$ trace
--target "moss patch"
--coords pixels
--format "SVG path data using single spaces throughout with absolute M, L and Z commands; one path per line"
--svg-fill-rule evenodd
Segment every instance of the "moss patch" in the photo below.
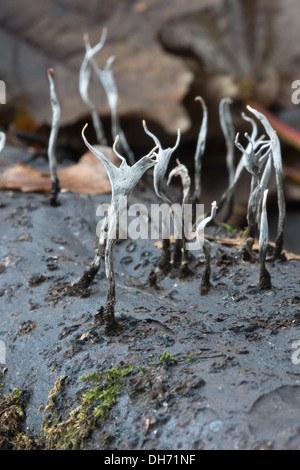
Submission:
M 86 385 L 78 400 L 78 406 L 70 412 L 66 420 L 61 420 L 56 408 L 56 400 L 58 396 L 63 390 L 66 382 L 63 378 L 59 378 L 50 392 L 49 397 L 49 401 L 44 412 L 41 432 L 45 440 L 47 449 L 73 450 L 80 449 L 87 438 L 91 431 L 105 419 L 109 417 L 111 409 L 116 402 L 116 398 L 121 392 L 123 378 L 133 369 L 132 365 L 122 369 L 117 368 L 113 369 L 109 369 L 103 372 L 99 371 L 93 373 L 89 375 L 85 375 L 80 378 Z

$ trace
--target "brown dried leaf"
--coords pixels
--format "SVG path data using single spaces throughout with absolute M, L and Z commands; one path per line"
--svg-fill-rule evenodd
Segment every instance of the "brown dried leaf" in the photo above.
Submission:
M 111 186 L 105 169 L 101 162 L 96 159 L 89 151 L 81 157 L 78 163 L 69 167 L 57 170 L 61 189 L 76 192 L 82 194 L 86 193 L 93 194 L 111 193 Z M 37 192 L 46 193 L 50 191 L 51 185 L 50 174 L 45 172 L 41 172 L 34 168 L 21 163 L 18 164 L 5 170 L 0 176 L 0 189 L 18 190 L 24 192 Z M 111 149 L 107 147 L 102 147 L 102 151 L 114 164 L 119 165 L 120 161 L 113 153 Z

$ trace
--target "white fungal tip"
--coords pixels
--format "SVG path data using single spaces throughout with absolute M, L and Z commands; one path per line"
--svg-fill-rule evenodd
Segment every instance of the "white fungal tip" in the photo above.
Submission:
M 212 209 L 218 209 L 216 201 L 213 201 L 212 204 Z
M 86 123 L 83 128 L 82 130 L 82 134 L 83 136 L 86 128 L 87 128 L 88 124 L 89 123 Z

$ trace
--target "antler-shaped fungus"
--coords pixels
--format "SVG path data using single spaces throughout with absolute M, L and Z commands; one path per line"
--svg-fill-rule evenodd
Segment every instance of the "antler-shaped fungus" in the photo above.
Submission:
M 166 173 L 169 163 L 171 157 L 173 153 L 177 148 L 179 144 L 180 140 L 180 129 L 178 129 L 176 142 L 173 148 L 163 149 L 161 144 L 158 138 L 152 133 L 148 129 L 145 120 L 143 120 L 143 126 L 146 134 L 152 138 L 158 149 L 158 153 L 154 153 L 157 157 L 157 163 L 155 166 L 153 174 L 154 186 L 155 191 L 158 197 L 171 207 L 172 203 L 162 190 L 162 183 Z M 164 272 L 168 272 L 170 269 L 170 239 L 163 239 L 162 256 L 158 263 L 157 268 Z
M 82 137 L 86 145 L 89 149 L 104 165 L 111 183 L 112 189 L 111 205 L 108 216 L 102 229 L 106 231 L 105 256 L 105 270 L 108 281 L 107 304 L 102 313 L 101 324 L 105 324 L 105 333 L 109 335 L 118 334 L 121 328 L 115 318 L 114 307 L 116 302 L 115 285 L 113 262 L 113 248 L 117 240 L 119 232 L 119 223 L 122 210 L 126 209 L 127 202 L 127 198 L 132 190 L 137 184 L 139 180 L 147 170 L 156 164 L 156 160 L 154 152 L 156 147 L 148 154 L 136 162 L 133 166 L 129 166 L 124 158 L 116 151 L 116 147 L 119 137 L 117 136 L 112 149 L 121 160 L 121 164 L 118 168 L 112 163 L 97 149 L 90 144 L 87 140 L 84 133 L 87 126 L 86 124 L 82 131 Z
M 283 238 L 283 232 L 286 215 L 286 210 L 284 194 L 283 188 L 282 173 L 282 163 L 281 148 L 279 139 L 277 134 L 271 125 L 266 117 L 261 113 L 248 105 L 247 109 L 252 113 L 260 120 L 264 127 L 271 141 L 272 158 L 275 171 L 275 174 L 277 190 L 278 207 L 279 213 L 278 220 L 277 233 L 275 243 L 274 254 L 274 258 L 282 258 Z
M 91 100 L 88 92 L 91 73 L 90 61 L 90 57 L 91 57 L 101 50 L 104 45 L 107 35 L 107 29 L 104 27 L 100 40 L 92 49 L 89 43 L 87 34 L 84 35 L 84 39 L 86 51 L 85 55 L 80 68 L 79 77 L 79 91 L 82 99 L 85 103 L 89 109 L 91 114 L 93 125 L 96 133 L 97 141 L 99 145 L 106 145 L 107 143 L 104 133 L 102 123 L 99 117 L 97 109 L 95 105 Z
M 132 151 L 129 146 L 124 133 L 121 127 L 119 118 L 117 110 L 118 96 L 118 92 L 114 77 L 113 72 L 111 67 L 114 60 L 114 56 L 109 57 L 103 70 L 100 69 L 94 58 L 94 56 L 97 51 L 97 47 L 91 48 L 90 43 L 86 39 L 86 48 L 88 52 L 89 60 L 99 80 L 103 87 L 106 94 L 111 112 L 111 118 L 112 126 L 111 130 L 114 141 L 118 134 L 122 147 L 126 154 L 131 165 L 133 165 L 135 161 L 134 155 Z
M 246 150 L 238 141 L 239 134 L 237 134 L 235 141 L 237 148 L 241 151 L 244 158 L 244 166 L 251 175 L 251 186 L 248 204 L 247 214 L 248 228 L 247 237 L 241 250 L 241 254 L 244 260 L 251 260 L 253 256 L 251 252 L 251 248 L 249 244 L 250 241 L 254 240 L 256 228 L 259 228 L 260 222 L 258 219 L 262 198 L 262 194 L 260 182 L 260 175 L 271 152 L 271 142 L 260 139 L 255 140 L 246 133 L 245 134 L 246 139 L 247 137 L 248 143 Z M 267 170 L 263 175 L 264 178 L 262 187 L 267 184 L 267 177 L 271 174 L 268 172 L 269 166 L 267 166 Z

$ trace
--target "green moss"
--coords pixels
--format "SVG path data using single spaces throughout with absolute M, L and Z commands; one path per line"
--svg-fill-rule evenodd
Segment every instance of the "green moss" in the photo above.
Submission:
M 25 406 L 22 392 L 17 387 L 8 395 L 2 395 L 0 398 L 0 450 L 9 450 L 13 449 L 24 450 L 30 450 L 36 448 L 34 440 L 28 435 L 22 431 L 21 425 L 25 417 Z
M 173 362 L 177 362 L 177 359 L 165 350 L 161 356 L 160 355 L 159 361 L 162 362 L 168 363 Z
M 111 409 L 116 402 L 117 397 L 121 392 L 123 378 L 134 369 L 131 365 L 123 369 L 109 369 L 103 372 L 99 371 L 93 373 L 89 375 L 85 375 L 79 378 L 87 385 L 80 395 L 78 407 L 71 411 L 67 419 L 62 422 L 56 410 L 55 399 L 59 393 L 63 391 L 64 382 L 62 378 L 58 379 L 55 384 L 49 395 L 49 402 L 45 409 L 42 428 L 42 433 L 47 443 L 47 448 L 66 450 L 71 450 L 80 449 L 84 441 L 93 429 L 109 416 Z

